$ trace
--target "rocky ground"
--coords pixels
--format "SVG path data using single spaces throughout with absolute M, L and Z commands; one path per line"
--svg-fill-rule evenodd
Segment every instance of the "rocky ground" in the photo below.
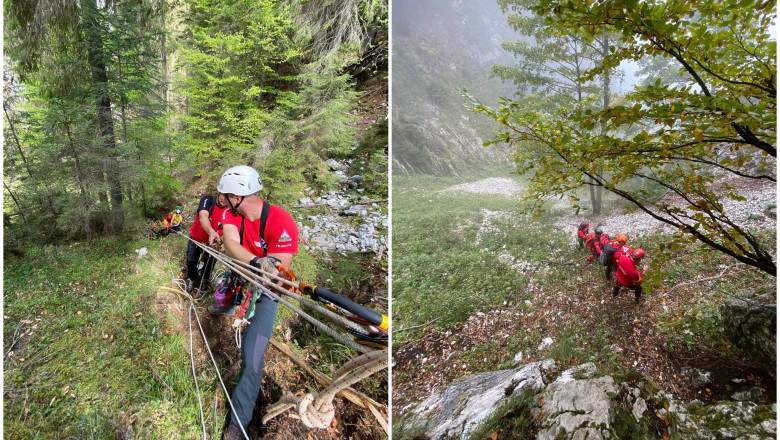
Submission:
M 456 438 L 469 438 L 479 432 L 478 438 L 535 438 L 545 440 L 565 438 L 597 440 L 623 438 L 748 439 L 775 439 L 777 429 L 776 412 L 771 407 L 750 402 L 729 402 L 706 405 L 696 399 L 685 403 L 661 391 L 654 390 L 644 381 L 633 378 L 615 378 L 609 375 L 601 375 L 593 363 L 582 364 L 563 371 L 550 359 L 503 370 L 468 376 L 429 397 L 404 418 L 396 423 L 394 439 L 424 438 L 434 440 Z M 525 427 L 506 423 L 506 416 L 523 416 Z M 512 399 L 525 396 L 523 400 Z

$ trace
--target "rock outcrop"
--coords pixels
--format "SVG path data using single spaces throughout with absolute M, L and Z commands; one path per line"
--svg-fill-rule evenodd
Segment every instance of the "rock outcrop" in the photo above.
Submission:
M 661 391 L 653 391 L 645 382 L 634 379 L 630 383 L 599 373 L 593 363 L 577 366 L 559 374 L 553 360 L 532 363 L 513 369 L 471 375 L 432 395 L 394 425 L 393 439 L 466 439 L 489 423 L 495 423 L 495 414 L 514 397 L 522 393 L 533 393 L 532 398 L 524 400 L 527 411 L 514 412 L 532 420 L 527 432 L 521 434 L 522 438 L 535 438 L 539 440 L 568 439 L 605 440 L 615 438 L 681 438 L 694 440 L 715 439 L 752 439 L 759 440 L 775 438 L 777 427 L 775 406 L 758 404 L 751 401 L 728 401 L 705 405 L 696 400 L 687 403 L 679 401 Z M 501 428 L 488 425 L 488 432 L 499 432 Z
M 724 319 L 724 329 L 729 339 L 738 347 L 746 351 L 756 362 L 766 366 L 768 372 L 774 379 L 776 375 L 776 312 L 777 308 L 776 303 L 777 292 L 775 284 L 768 284 L 757 289 L 753 292 L 743 297 L 744 300 L 734 299 L 726 300 L 720 308 L 720 312 Z

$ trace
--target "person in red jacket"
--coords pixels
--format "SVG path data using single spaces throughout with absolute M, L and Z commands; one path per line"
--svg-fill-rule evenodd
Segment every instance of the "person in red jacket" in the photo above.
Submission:
M 588 261 L 592 261 L 601 254 L 602 248 L 602 243 L 601 241 L 604 234 L 600 228 L 596 228 L 593 233 L 589 234 L 585 237 L 585 242 L 586 248 L 592 253 L 588 257 Z
M 605 277 L 607 281 L 611 280 L 612 276 L 615 272 L 617 268 L 617 260 L 621 254 L 628 254 L 631 252 L 631 248 L 626 245 L 628 238 L 625 234 L 619 234 L 615 240 L 609 242 L 602 247 L 602 252 L 599 257 L 599 261 L 605 268 Z
M 578 230 L 577 231 L 577 238 L 578 246 L 581 250 L 582 249 L 585 243 L 585 237 L 588 235 L 589 231 L 589 227 L 588 223 L 582 222 L 579 226 Z
M 212 247 L 222 234 L 222 220 L 224 211 L 228 208 L 227 196 L 218 192 L 216 196 L 203 196 L 200 201 L 196 213 L 196 219 L 190 229 L 190 237 L 196 241 Z M 202 277 L 198 277 L 198 261 L 203 250 L 193 242 L 189 240 L 186 255 L 188 279 L 185 290 L 191 294 L 194 288 L 201 289 L 210 279 L 215 260 L 210 255 L 206 258 Z
M 229 169 L 222 174 L 217 190 L 226 195 L 229 208 L 223 215 L 223 242 L 227 255 L 262 270 L 278 274 L 278 266 L 289 269 L 294 254 L 298 254 L 298 229 L 292 217 L 282 208 L 271 205 L 256 194 L 262 189 L 262 182 L 256 170 L 248 166 L 240 165 Z M 263 375 L 264 355 L 272 333 L 277 312 L 277 301 L 263 293 L 255 296 L 255 310 L 243 332 L 241 352 L 241 369 L 231 397 L 235 411 L 231 415 L 231 422 L 223 438 L 229 440 L 243 438 L 243 428 L 250 423 L 261 386 Z M 236 306 L 217 307 L 209 306 L 211 314 L 233 314 Z
M 639 262 L 644 258 L 645 254 L 644 250 L 638 248 L 629 255 L 621 255 L 617 263 L 616 280 L 612 293 L 614 298 L 618 295 L 621 287 L 626 287 L 634 291 L 635 295 L 635 302 L 638 303 L 642 293 L 642 283 L 645 273 L 640 273 L 637 266 Z M 648 267 L 646 264 L 643 269 L 646 273 Z

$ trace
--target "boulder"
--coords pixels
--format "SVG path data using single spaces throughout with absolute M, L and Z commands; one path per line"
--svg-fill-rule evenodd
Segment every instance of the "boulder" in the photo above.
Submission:
M 776 375 L 776 284 L 768 283 L 742 298 L 745 300 L 728 299 L 720 307 L 720 312 L 724 319 L 724 327 L 727 337 L 738 347 L 746 351 L 756 363 L 766 366 L 768 372 L 774 379 Z
M 515 369 L 495 371 L 468 376 L 436 393 L 418 405 L 410 414 L 398 422 L 404 432 L 424 432 L 426 437 L 432 440 L 454 438 L 466 438 L 496 411 L 507 399 L 524 390 L 537 390 L 545 387 L 548 374 L 557 370 L 552 359 L 528 364 Z
M 585 368 L 577 367 L 577 371 L 567 371 L 558 379 L 547 387 L 542 396 L 542 425 L 537 436 L 537 440 L 551 440 L 562 438 L 599 440 L 615 437 L 610 427 L 614 421 L 612 396 L 617 394 L 618 388 L 613 378 L 609 376 L 605 376 L 594 379 L 573 379 L 581 372 L 591 373 L 595 370 L 595 366 Z

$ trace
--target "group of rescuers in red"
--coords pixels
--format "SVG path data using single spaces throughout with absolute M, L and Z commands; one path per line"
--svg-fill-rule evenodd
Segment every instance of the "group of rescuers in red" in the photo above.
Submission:
M 190 229 L 190 239 L 187 251 L 187 267 L 188 277 L 186 288 L 188 293 L 207 288 L 214 262 L 213 257 L 206 258 L 202 277 L 198 273 L 198 261 L 203 250 L 195 242 L 201 243 L 212 247 L 221 242 L 227 255 L 264 271 L 278 275 L 280 265 L 289 270 L 293 255 L 298 253 L 298 230 L 292 217 L 284 209 L 269 204 L 257 195 L 263 186 L 258 172 L 252 167 L 243 165 L 229 168 L 221 177 L 215 194 L 203 196 L 199 202 L 194 223 Z M 264 357 L 271 335 L 277 312 L 277 301 L 257 290 L 252 297 L 256 301 L 254 312 L 243 332 L 241 350 L 241 368 L 237 383 L 231 397 L 235 411 L 231 413 L 231 422 L 223 437 L 230 440 L 244 438 L 243 432 L 250 422 L 262 382 Z M 213 315 L 234 315 L 236 305 L 220 307 L 213 305 L 208 308 Z
M 580 248 L 584 247 L 591 252 L 587 261 L 598 260 L 601 265 L 605 266 L 604 276 L 608 282 L 612 279 L 613 274 L 616 274 L 612 293 L 613 297 L 618 295 L 621 287 L 625 287 L 635 292 L 635 302 L 639 302 L 642 292 L 642 282 L 645 274 L 639 272 L 638 264 L 645 256 L 645 252 L 642 248 L 633 249 L 627 245 L 628 237 L 624 234 L 619 234 L 613 241 L 598 227 L 593 232 L 589 232 L 589 224 L 583 221 L 579 226 L 577 233 L 577 240 Z M 647 264 L 643 270 L 647 271 Z

